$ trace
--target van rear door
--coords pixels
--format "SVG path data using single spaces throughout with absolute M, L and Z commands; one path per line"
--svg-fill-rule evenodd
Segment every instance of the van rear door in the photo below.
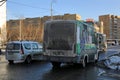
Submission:
M 20 47 L 21 47 L 19 43 L 11 43 L 7 44 L 6 50 L 8 54 L 8 55 L 12 55 L 16 53 L 19 53 L 20 51 Z
M 6 49 L 6 58 L 9 60 L 17 60 L 18 58 L 21 54 L 20 55 L 21 44 L 19 43 L 8 43 Z

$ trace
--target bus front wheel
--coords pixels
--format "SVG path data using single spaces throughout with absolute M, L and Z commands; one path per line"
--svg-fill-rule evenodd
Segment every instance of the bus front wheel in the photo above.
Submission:
M 54 68 L 60 68 L 60 64 L 62 63 L 59 62 L 52 62 L 53 69 Z

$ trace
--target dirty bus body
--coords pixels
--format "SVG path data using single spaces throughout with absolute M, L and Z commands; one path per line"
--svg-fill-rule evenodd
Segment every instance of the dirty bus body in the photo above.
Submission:
M 99 51 L 106 52 L 107 50 L 107 44 L 106 35 L 102 33 L 96 32 L 97 42 L 98 47 Z
M 82 63 L 83 67 L 85 67 L 88 62 L 95 62 L 98 58 L 97 48 L 95 44 L 95 40 L 94 33 L 95 35 L 94 29 L 93 27 L 88 25 L 81 21 L 71 20 L 66 21 L 64 20 L 55 21 L 53 20 L 54 21 L 49 21 L 45 23 L 44 32 L 44 40 L 43 44 L 45 60 L 52 62 L 53 67 L 58 66 L 60 66 L 61 63 Z

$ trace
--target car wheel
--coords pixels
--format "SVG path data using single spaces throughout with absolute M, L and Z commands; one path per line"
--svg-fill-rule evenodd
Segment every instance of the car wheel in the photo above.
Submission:
M 25 59 L 25 63 L 29 64 L 30 62 L 31 64 L 32 58 L 31 60 L 31 56 L 27 56 L 26 61 Z
M 8 60 L 9 64 L 13 64 L 15 62 L 12 60 Z

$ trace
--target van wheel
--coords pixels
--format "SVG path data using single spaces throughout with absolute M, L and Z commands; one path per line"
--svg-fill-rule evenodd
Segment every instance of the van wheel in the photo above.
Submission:
M 53 69 L 54 68 L 60 68 L 60 64 L 62 63 L 59 62 L 52 62 Z
M 87 65 L 87 57 L 85 57 L 82 62 L 82 65 L 84 69 Z
M 12 60 L 8 60 L 9 64 L 13 64 L 15 62 Z
M 32 61 L 31 56 L 27 56 L 26 61 L 25 59 L 25 63 L 29 64 L 30 62 L 31 64 L 31 59 Z

